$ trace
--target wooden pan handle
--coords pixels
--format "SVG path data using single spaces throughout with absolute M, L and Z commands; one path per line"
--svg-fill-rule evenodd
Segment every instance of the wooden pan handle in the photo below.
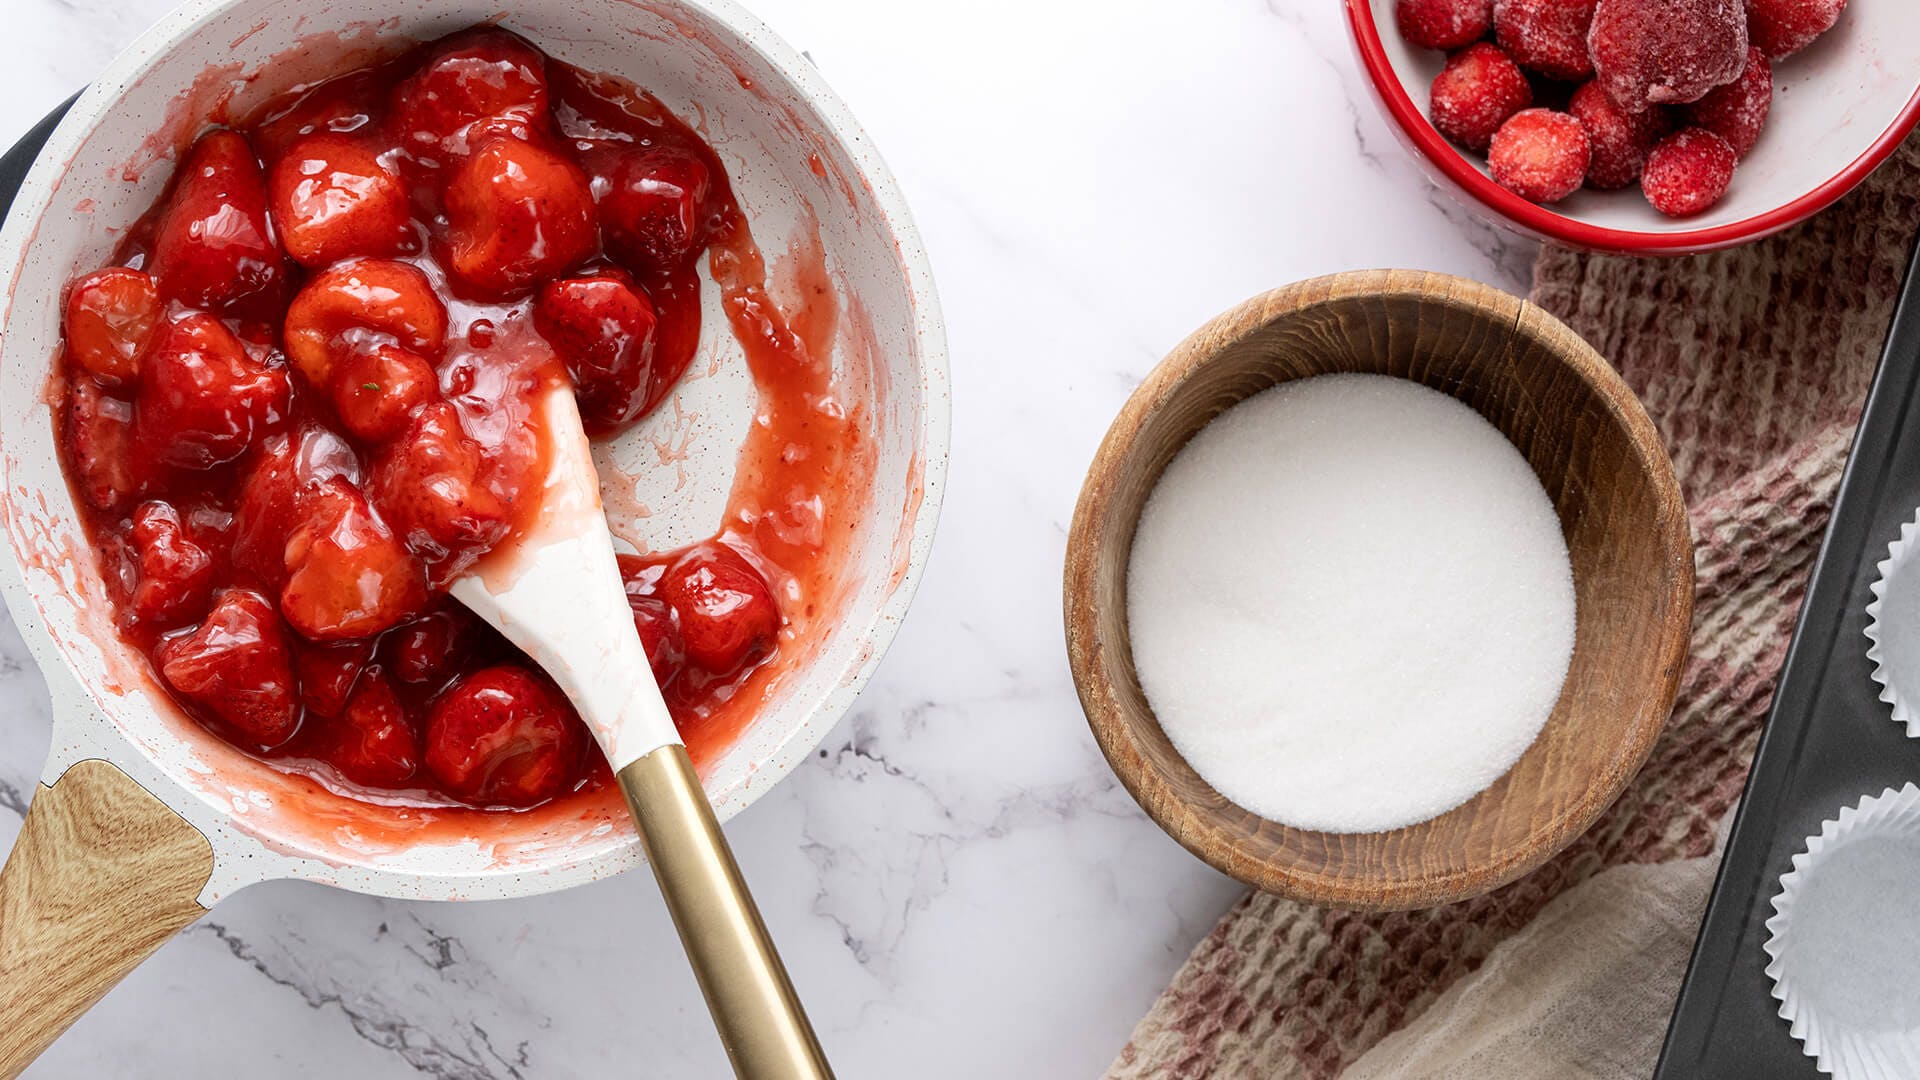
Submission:
M 15 1077 L 83 1013 L 174 934 L 206 912 L 197 900 L 213 869 L 212 846 L 200 832 L 110 762 L 89 759 L 72 766 L 52 787 L 40 786 L 0 878 L 0 1077 Z

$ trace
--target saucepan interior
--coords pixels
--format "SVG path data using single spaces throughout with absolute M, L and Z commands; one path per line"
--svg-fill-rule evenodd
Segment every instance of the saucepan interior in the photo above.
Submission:
M 57 724 L 51 774 L 85 756 L 111 756 L 221 843 L 253 863 L 233 881 L 286 873 L 387 895 L 475 898 L 536 892 L 616 872 L 637 860 L 632 832 L 614 792 L 518 815 L 373 804 L 264 764 L 199 731 L 155 686 L 142 658 L 115 639 L 105 595 L 57 461 L 47 385 L 66 281 L 108 259 L 120 234 L 162 191 L 180 149 L 212 118 L 237 114 L 282 90 L 486 19 L 523 34 L 563 61 L 635 80 L 696 126 L 719 153 L 770 267 L 775 298 L 798 303 L 798 275 L 823 266 L 837 312 L 834 359 L 837 387 L 872 439 L 872 477 L 828 606 L 811 633 L 786 650 L 754 719 L 731 749 L 706 765 L 703 779 L 723 819 L 749 804 L 804 758 L 848 706 L 901 619 L 932 535 L 946 451 L 946 370 L 941 326 L 924 257 L 897 190 L 861 131 L 804 60 L 731 3 L 676 0 L 541 0 L 502 13 L 498 0 L 339 0 L 319 7 L 266 0 L 199 0 L 174 12 L 117 61 L 80 99 L 35 166 L 0 237 L 5 333 L 0 338 L 0 457 L 12 558 L 8 602 L 55 689 Z M 700 351 L 674 399 L 600 455 L 615 532 L 642 548 L 665 549 L 709 536 L 719 527 L 741 438 L 754 412 L 756 389 L 709 282 Z

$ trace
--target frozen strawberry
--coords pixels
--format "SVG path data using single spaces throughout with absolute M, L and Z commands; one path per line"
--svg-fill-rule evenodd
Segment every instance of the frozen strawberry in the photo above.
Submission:
M 310 711 L 324 717 L 335 717 L 340 715 L 372 658 L 376 642 L 368 638 L 326 643 L 296 642 L 295 661 L 301 703 Z
M 539 294 L 535 309 L 535 326 L 558 353 L 573 380 L 583 422 L 590 437 L 613 433 L 639 417 L 648 402 L 658 316 L 643 290 L 613 275 L 550 282 Z
M 1588 82 L 1580 87 L 1571 98 L 1568 111 L 1584 126 L 1591 148 L 1591 158 L 1586 180 L 1588 186 L 1598 190 L 1615 190 L 1625 188 L 1639 179 L 1647 157 L 1653 146 L 1671 127 L 1666 110 L 1652 109 L 1637 114 L 1628 112 L 1616 105 L 1597 82 Z
M 445 260 L 451 278 L 474 295 L 490 298 L 510 298 L 527 294 L 543 280 L 564 274 L 594 253 L 596 241 L 593 198 L 586 176 L 572 160 L 532 143 L 510 138 L 491 139 L 453 171 L 444 196 L 447 224 Z
M 236 336 L 217 318 L 194 313 L 169 324 L 148 357 L 136 402 L 136 426 L 143 454 L 180 468 L 204 469 L 235 459 L 285 418 L 290 392 L 285 372 L 254 359 Z
M 1496 0 L 1494 7 L 1494 24 L 1497 43 L 1523 68 L 1549 78 L 1566 81 L 1579 81 L 1592 77 L 1594 70 L 1588 47 L 1588 35 L 1595 9 L 1595 0 Z
M 781 623 L 779 608 L 764 577 L 739 553 L 723 543 L 709 542 L 693 546 L 668 567 L 659 584 L 659 594 L 676 612 L 688 659 L 711 673 L 726 674 L 763 655 L 774 645 Z
M 1847 0 L 1745 0 L 1751 42 L 1770 58 L 1778 60 L 1799 51 L 1835 25 L 1847 6 Z
M 1700 127 L 1688 127 L 1665 138 L 1651 152 L 1642 179 L 1642 188 L 1649 202 L 1661 213 L 1675 218 L 1701 213 L 1718 203 L 1729 186 L 1739 158 L 1730 143 L 1720 135 Z
M 1746 68 L 1738 79 L 1715 89 L 1685 108 L 1685 115 L 1691 124 L 1705 128 L 1725 138 L 1740 157 L 1744 158 L 1757 142 L 1769 115 L 1773 94 L 1772 64 L 1758 47 L 1750 49 Z
M 610 254 L 636 270 L 663 270 L 681 266 L 706 242 L 712 181 L 708 163 L 690 150 L 665 144 L 651 146 L 630 148 L 617 156 L 596 181 L 604 241 Z
M 284 339 L 289 359 L 308 384 L 323 390 L 332 388 L 335 365 L 342 357 L 390 342 L 431 362 L 443 355 L 447 332 L 446 306 L 425 275 L 409 264 L 383 259 L 366 259 L 340 264 L 314 277 L 293 300 L 286 317 Z
M 333 404 L 342 423 L 356 438 L 373 443 L 388 441 L 403 432 L 417 409 L 438 397 L 437 373 L 424 359 L 395 345 L 382 344 L 370 351 L 352 353 L 338 363 L 333 386 Z
M 458 681 L 435 701 L 428 722 L 424 760 L 428 770 L 451 795 L 475 805 L 529 807 L 569 790 L 581 772 L 586 741 L 582 727 L 570 704 L 545 678 L 515 664 L 482 669 Z
M 325 728 L 329 759 L 349 781 L 375 787 L 397 787 L 413 778 L 421 758 L 419 740 L 390 682 L 379 671 L 372 671 L 359 682 L 342 714 Z
M 1492 25 L 1492 0 L 1397 0 L 1395 7 L 1396 24 L 1402 36 L 1412 44 L 1431 49 L 1452 50 L 1469 44 L 1486 36 Z
M 428 565 L 432 582 L 438 587 L 506 536 L 510 524 L 504 504 L 482 481 L 483 457 L 480 446 L 465 433 L 453 405 L 436 401 L 419 410 L 405 435 L 382 449 L 374 462 L 369 493 L 382 516 L 394 526 L 411 550 Z
M 427 595 L 423 572 L 390 528 L 374 514 L 362 494 L 344 478 L 334 477 L 306 500 L 304 519 L 287 538 L 283 556 L 289 576 L 280 597 L 280 608 L 288 623 L 310 640 L 321 641 L 369 637 L 389 629 L 426 606 Z
M 202 136 L 188 152 L 159 220 L 152 247 L 150 268 L 162 297 L 199 309 L 265 317 L 277 314 L 288 283 L 285 261 L 269 220 L 265 179 L 246 139 L 235 131 L 217 130 Z
M 513 133 L 525 139 L 550 121 L 544 54 L 509 32 L 487 27 L 452 35 L 437 43 L 419 72 L 394 88 L 392 123 L 408 153 L 425 166 L 436 167 L 453 163 L 479 144 L 475 127 L 494 133 Z
M 124 507 L 150 490 L 155 479 L 152 463 L 134 453 L 134 405 L 106 392 L 91 379 L 81 378 L 70 387 L 64 412 L 64 435 L 68 460 L 76 474 L 75 485 L 83 501 L 99 510 L 114 510 Z
M 324 133 L 302 139 L 275 161 L 270 175 L 271 213 L 290 256 L 309 268 L 322 268 L 351 256 L 390 256 L 410 248 L 414 238 L 408 194 L 397 172 L 383 162 L 374 147 L 352 136 Z
M 398 681 L 413 684 L 431 683 L 445 678 L 470 655 L 481 634 L 481 627 L 476 618 L 464 608 L 456 605 L 439 608 L 417 616 L 395 628 L 382 640 L 388 668 Z
M 131 595 L 130 620 L 149 627 L 168 628 L 191 622 L 206 612 L 211 600 L 214 583 L 214 565 L 210 554 L 189 536 L 175 507 L 165 501 L 151 501 L 139 505 L 132 520 L 131 538 L 138 553 L 138 581 Z
M 1439 132 L 1468 149 L 1484 152 L 1501 125 L 1532 102 L 1532 89 L 1522 70 L 1496 45 L 1480 42 L 1452 56 L 1431 86 L 1430 117 Z
M 252 746 L 265 751 L 283 743 L 294 733 L 299 717 L 290 652 L 279 614 L 262 595 L 246 588 L 225 590 L 204 622 L 192 633 L 172 638 L 160 645 L 155 658 L 163 678 L 178 695 L 228 726 Z
M 140 361 L 154 340 L 163 315 L 160 297 L 150 274 L 124 267 L 112 267 L 88 275 L 74 284 L 68 295 L 64 324 L 67 353 L 80 367 L 110 384 L 132 382 L 138 375 Z
M 1743 0 L 1599 0 L 1588 39 L 1597 78 L 1614 102 L 1630 112 L 1641 112 L 1653 106 L 1695 102 L 1715 87 L 1738 78 L 1747 64 L 1748 36 Z
M 1540 203 L 1555 203 L 1581 188 L 1592 156 L 1589 141 L 1581 122 L 1570 115 L 1537 108 L 1516 113 L 1495 135 L 1490 146 L 1488 164 L 1493 179 L 1503 187 L 1528 200 Z

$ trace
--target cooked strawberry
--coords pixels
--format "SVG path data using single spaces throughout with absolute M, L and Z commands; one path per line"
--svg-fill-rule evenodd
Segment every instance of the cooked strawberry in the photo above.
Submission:
M 359 475 L 359 464 L 351 448 L 336 433 L 308 425 L 292 432 L 274 434 L 262 442 L 258 451 L 250 457 L 240 485 L 233 516 L 231 555 L 233 563 L 254 579 L 271 584 L 277 590 L 285 584 L 288 574 L 285 555 L 288 538 L 309 519 L 308 502 L 329 480 L 339 476 L 353 482 Z
M 383 344 L 370 351 L 353 352 L 340 361 L 336 370 L 332 398 L 337 416 L 352 435 L 368 443 L 379 443 L 393 438 L 406 429 L 415 411 L 439 396 L 436 372 L 423 358 L 398 346 Z
M 708 542 L 690 548 L 668 567 L 659 584 L 659 594 L 675 611 L 688 658 L 703 669 L 716 674 L 727 674 L 764 655 L 774 644 L 782 622 L 778 606 L 766 579 L 740 554 L 724 543 Z
M 370 70 L 361 70 L 315 84 L 292 99 L 273 106 L 265 118 L 250 131 L 250 142 L 263 161 L 275 161 L 306 137 L 321 134 L 369 134 L 376 126 L 376 117 L 380 111 L 381 85 Z
M 76 282 L 68 294 L 64 325 L 67 354 L 81 367 L 111 385 L 132 382 L 139 374 L 141 359 L 152 344 L 164 313 L 153 278 L 141 270 L 114 267 L 94 272 Z
M 482 629 L 478 620 L 464 608 L 454 605 L 416 616 L 392 630 L 383 640 L 389 668 L 396 679 L 409 684 L 431 683 L 445 678 L 470 655 Z
M 392 523 L 409 547 L 429 566 L 431 580 L 437 587 L 505 537 L 510 525 L 503 504 L 482 482 L 483 458 L 480 446 L 466 434 L 452 405 L 436 401 L 419 410 L 406 434 L 382 449 L 373 466 L 369 494 L 383 517 Z
M 261 594 L 247 589 L 230 589 L 222 594 L 204 622 L 191 633 L 170 639 L 161 645 L 155 658 L 166 683 L 184 699 L 225 724 L 258 749 L 272 749 L 292 736 L 299 720 L 290 652 L 278 612 Z
M 373 146 L 353 136 L 324 133 L 303 138 L 275 161 L 270 177 L 272 214 L 290 256 L 310 268 L 321 268 L 353 256 L 387 256 L 407 250 L 415 239 L 408 196 L 397 172 L 383 162 Z
M 342 715 L 327 726 L 328 759 L 348 780 L 369 786 L 392 787 L 403 785 L 415 775 L 420 758 L 419 739 L 387 677 L 375 670 L 360 681 Z
M 237 458 L 286 417 L 290 390 L 285 371 L 260 363 L 222 322 L 206 314 L 191 314 L 166 326 L 147 361 L 136 401 L 136 429 L 142 452 L 175 467 L 203 470 Z
M 663 144 L 629 149 L 614 158 L 604 177 L 596 177 L 602 230 L 607 249 L 615 257 L 637 269 L 668 269 L 683 265 L 706 239 L 712 182 L 707 162 L 689 150 Z
M 278 314 L 288 281 L 284 258 L 269 221 L 265 180 L 247 140 L 235 131 L 215 130 L 198 139 L 183 162 L 153 239 L 150 267 L 161 295 L 191 307 L 263 318 Z
M 430 168 L 456 162 L 478 144 L 476 125 L 492 133 L 513 133 L 523 138 L 547 125 L 549 110 L 544 55 L 514 34 L 491 27 L 456 34 L 437 42 L 419 72 L 395 87 L 392 123 L 409 155 Z
M 685 666 L 687 650 L 675 610 L 660 597 L 630 595 L 628 599 L 636 627 L 657 684 L 663 688 L 670 686 L 678 677 Z
M 477 805 L 534 806 L 568 790 L 580 772 L 586 740 L 580 723 L 570 704 L 545 678 L 517 665 L 502 665 L 475 672 L 452 686 L 434 703 L 427 727 L 425 764 L 434 777 L 455 797 Z
M 131 538 L 138 553 L 138 581 L 131 595 L 130 620 L 150 627 L 167 628 L 190 622 L 204 614 L 211 602 L 214 580 L 214 563 L 209 553 L 189 536 L 175 507 L 161 500 L 140 504 L 132 519 Z
M 301 702 L 310 711 L 323 717 L 335 717 L 340 715 L 372 658 L 375 644 L 370 638 L 326 643 L 296 642 L 295 659 Z
M 527 294 L 542 281 L 565 273 L 593 254 L 596 242 L 593 198 L 586 176 L 572 160 L 534 143 L 511 138 L 492 138 L 454 169 L 444 195 L 447 229 L 444 258 L 451 279 L 472 294 L 489 298 L 511 298 Z
M 373 513 L 364 496 L 346 479 L 335 476 L 305 501 L 305 520 L 288 536 L 283 553 L 289 577 L 280 597 L 280 608 L 288 623 L 311 641 L 339 640 L 372 636 L 396 625 L 425 606 L 427 595 L 422 571 L 390 528 Z
M 657 317 L 650 301 L 640 288 L 610 275 L 551 282 L 540 292 L 535 309 L 535 326 L 560 356 L 574 382 L 580 412 L 588 434 L 596 438 L 616 431 L 639 417 L 648 402 Z
M 97 510 L 115 510 L 126 506 L 152 488 L 154 479 L 150 461 L 134 454 L 134 405 L 104 391 L 90 378 L 80 378 L 68 390 L 64 429 L 67 453 L 81 498 Z
M 678 679 L 686 664 L 686 649 L 677 612 L 657 593 L 668 566 L 660 560 L 623 554 L 617 557 L 623 584 L 639 635 L 657 684 L 664 689 Z
M 446 343 L 447 317 L 445 305 L 423 272 L 405 263 L 382 259 L 363 259 L 340 264 L 314 277 L 296 296 L 287 313 L 284 335 L 289 360 L 310 385 L 326 391 L 333 386 L 334 368 L 342 357 L 389 342 L 432 362 L 441 357 Z

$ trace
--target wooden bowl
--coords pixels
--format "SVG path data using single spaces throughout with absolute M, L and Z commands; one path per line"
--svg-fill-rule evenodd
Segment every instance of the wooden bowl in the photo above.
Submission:
M 1122 783 L 1157 823 L 1185 847 L 1221 871 L 1269 892 L 1316 903 L 1374 911 L 1423 907 L 1479 895 L 1529 872 L 1588 828 L 1644 763 L 1671 709 L 1687 650 L 1693 593 L 1692 548 L 1685 509 L 1669 458 L 1642 406 L 1606 362 L 1563 323 L 1528 303 L 1480 284 L 1434 273 L 1377 270 L 1314 279 L 1262 295 L 1216 318 L 1177 347 L 1133 394 L 1103 441 L 1082 490 L 1070 537 L 1064 578 L 1069 660 L 1092 731 Z M 1228 801 L 1195 773 L 1163 733 L 1138 684 L 1129 641 L 1126 578 L 1137 519 L 1163 468 L 1195 432 L 1228 407 L 1281 381 L 1334 372 L 1379 373 L 1407 378 L 1455 396 L 1500 428 L 1530 462 L 1554 504 L 1569 546 L 1577 596 L 1576 645 L 1561 697 L 1539 737 L 1506 775 L 1456 810 L 1423 823 L 1380 834 L 1329 834 L 1272 823 Z

